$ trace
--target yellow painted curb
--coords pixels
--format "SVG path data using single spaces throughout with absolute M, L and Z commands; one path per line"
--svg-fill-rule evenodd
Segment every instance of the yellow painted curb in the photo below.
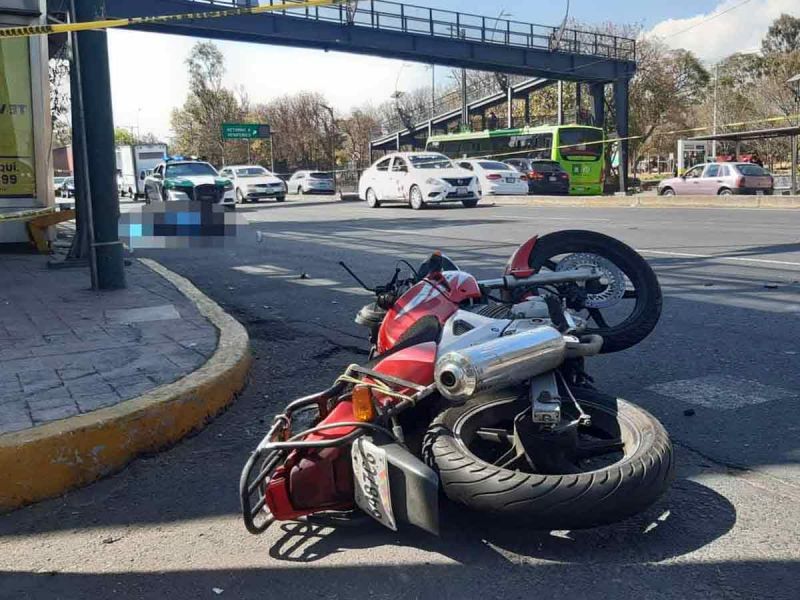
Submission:
M 660 196 L 593 196 L 583 197 L 541 196 L 517 197 L 499 196 L 492 198 L 497 205 L 513 206 L 568 207 L 594 207 L 598 208 L 617 207 L 658 208 L 716 208 L 779 209 L 800 209 L 800 197 L 796 196 L 675 196 L 668 197 Z
M 244 327 L 185 278 L 172 272 L 153 260 L 138 259 L 145 265 L 175 285 L 217 329 L 219 334 L 217 350 L 204 365 L 176 382 L 158 387 L 146 394 L 117 405 L 19 432 L 0 435 L 0 512 L 58 495 L 72 488 L 86 484 L 120 469 L 138 455 L 162 449 L 176 442 L 191 432 L 200 429 L 217 413 L 229 404 L 245 385 L 251 361 L 248 336 Z

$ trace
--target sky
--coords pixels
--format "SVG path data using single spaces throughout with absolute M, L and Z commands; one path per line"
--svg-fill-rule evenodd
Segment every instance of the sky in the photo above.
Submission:
M 390 59 L 238 42 L 217 42 L 225 57 L 227 66 L 226 85 L 232 88 L 244 88 L 252 102 L 265 102 L 282 95 L 304 91 L 317 91 L 325 95 L 334 108 L 342 112 L 366 104 L 380 104 L 396 92 L 431 84 L 430 66 Z M 800 16 L 800 0 L 570 0 L 570 16 L 582 22 L 593 23 L 613 22 L 639 24 L 643 30 L 661 36 L 670 46 L 688 48 L 710 64 L 733 52 L 755 50 L 771 22 L 783 12 Z M 172 108 L 183 104 L 188 90 L 185 60 L 197 38 L 111 29 L 109 36 L 113 104 L 116 125 L 154 134 L 168 141 L 170 136 L 169 116 Z M 564 17 L 568 0 L 485 0 L 465 11 L 492 17 L 503 14 L 516 21 L 558 25 Z M 414 4 L 446 10 L 465 10 L 463 0 L 410 0 Z M 445 84 L 446 68 L 436 68 L 437 87 Z

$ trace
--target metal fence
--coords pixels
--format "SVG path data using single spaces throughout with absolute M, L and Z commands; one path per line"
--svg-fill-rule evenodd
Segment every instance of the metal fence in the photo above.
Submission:
M 523 22 L 381 0 L 359 0 L 355 11 L 350 12 L 344 4 L 306 8 L 281 12 L 291 16 L 385 30 L 495 44 L 563 52 L 619 60 L 636 60 L 636 43 L 634 39 L 596 32 L 550 26 Z M 280 4 L 288 0 L 188 0 L 193 3 L 216 6 L 236 6 L 240 7 Z

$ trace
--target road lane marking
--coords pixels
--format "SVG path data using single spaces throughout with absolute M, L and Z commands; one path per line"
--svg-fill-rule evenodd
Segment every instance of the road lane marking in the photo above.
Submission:
M 776 401 L 796 401 L 798 394 L 782 388 L 765 385 L 757 381 L 741 379 L 725 375 L 710 375 L 691 379 L 671 381 L 653 385 L 646 388 L 659 394 L 682 401 L 708 408 L 720 410 L 733 410 L 749 406 Z
M 707 255 L 688 253 L 684 253 L 668 251 L 663 251 L 644 249 L 639 249 L 638 252 L 644 254 L 651 254 L 690 258 L 702 258 L 714 260 L 719 260 L 741 262 L 749 262 L 790 266 L 800 266 L 800 262 L 782 261 L 767 259 L 762 259 L 739 257 L 735 257 L 716 255 Z

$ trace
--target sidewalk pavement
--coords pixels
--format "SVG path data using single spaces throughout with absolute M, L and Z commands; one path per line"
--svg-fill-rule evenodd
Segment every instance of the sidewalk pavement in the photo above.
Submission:
M 126 270 L 128 289 L 111 292 L 92 292 L 87 269 L 48 270 L 44 256 L 7 255 L 0 258 L 0 434 L 23 430 L 117 404 L 177 379 L 199 367 L 213 354 L 217 345 L 217 331 L 188 298 L 162 277 L 135 260 Z

